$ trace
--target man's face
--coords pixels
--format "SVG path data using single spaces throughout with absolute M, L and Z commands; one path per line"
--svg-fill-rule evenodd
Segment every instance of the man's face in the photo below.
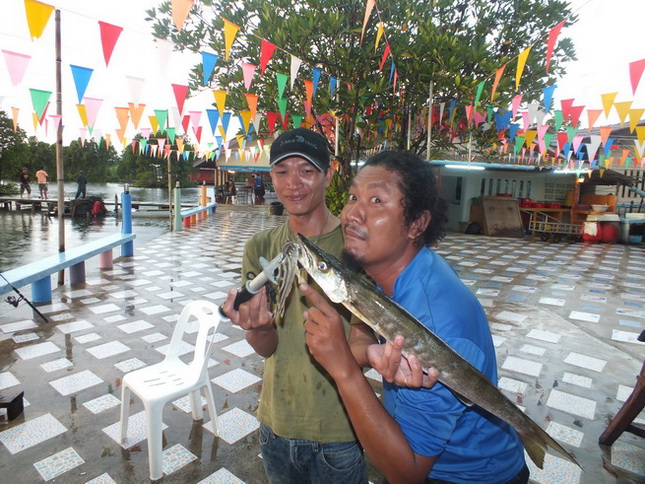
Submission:
M 273 166 L 270 173 L 276 194 L 289 213 L 293 215 L 305 215 L 325 203 L 325 190 L 331 179 L 331 170 L 323 173 L 306 160 L 299 157 L 291 157 L 283 160 Z
M 347 261 L 350 265 L 364 268 L 369 275 L 370 269 L 381 264 L 388 264 L 398 259 L 410 242 L 409 231 L 404 219 L 403 206 L 403 195 L 398 186 L 399 175 L 382 167 L 367 166 L 360 170 L 354 179 L 349 190 L 349 198 L 341 214 L 341 223 L 344 235 L 344 250 Z

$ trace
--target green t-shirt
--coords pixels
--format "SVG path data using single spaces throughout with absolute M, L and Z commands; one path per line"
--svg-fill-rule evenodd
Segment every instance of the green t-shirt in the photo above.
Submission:
M 308 308 L 306 299 L 295 285 L 287 301 L 284 318 L 276 317 L 278 344 L 276 352 L 265 360 L 264 377 L 258 412 L 258 420 L 271 428 L 276 435 L 286 438 L 301 439 L 324 443 L 352 441 L 356 439 L 340 397 L 331 378 L 309 353 L 304 338 L 304 323 L 303 312 Z M 242 278 L 245 283 L 247 273 L 257 274 L 262 270 L 259 260 L 261 256 L 268 260 L 273 259 L 289 240 L 297 240 L 296 236 L 286 224 L 256 234 L 246 243 L 242 267 Z M 338 257 L 343 249 L 342 231 L 338 227 L 332 231 L 311 239 L 322 249 Z M 341 306 L 336 306 L 343 317 L 346 334 L 349 334 L 349 312 Z M 317 285 L 310 280 L 310 284 L 318 290 Z

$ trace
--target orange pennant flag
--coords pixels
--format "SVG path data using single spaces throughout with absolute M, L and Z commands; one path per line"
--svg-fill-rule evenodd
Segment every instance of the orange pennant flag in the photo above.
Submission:
M 366 27 L 373 8 L 375 4 L 375 0 L 367 0 L 365 14 L 362 29 L 360 41 L 359 45 L 361 45 Z
M 602 111 L 601 109 L 587 109 L 588 121 L 588 128 L 591 130 L 594 126 Z
M 180 32 L 183 28 L 184 23 L 190 11 L 194 4 L 194 0 L 172 0 L 171 6 L 172 12 L 172 18 L 175 25 Z
M 520 79 L 524 69 L 530 51 L 532 46 L 530 46 L 520 53 L 518 57 L 518 61 L 516 73 L 516 91 L 519 87 Z
M 87 115 L 86 106 L 82 104 L 77 104 L 77 109 L 83 126 L 89 126 L 89 124 Z
M 137 130 L 140 121 L 146 106 L 145 104 L 139 104 L 136 108 L 134 103 L 128 103 L 129 111 L 135 130 Z
M 618 93 L 619 92 L 611 92 L 613 93 L 609 93 L 603 94 L 601 96 L 602 102 L 605 116 L 608 116 L 613 105 L 615 99 Z
M 494 82 L 492 87 L 492 91 L 491 95 L 490 100 L 492 103 L 499 82 L 506 66 L 506 64 L 505 64 L 496 71 Z
M 18 125 L 18 117 L 20 109 L 17 107 L 12 107 L 12 112 L 13 128 L 14 132 L 17 131 Z
M 604 126 L 599 128 L 601 139 L 602 144 L 604 147 L 606 143 L 613 128 L 612 126 Z
M 634 132 L 634 131 L 640 120 L 645 112 L 645 109 L 630 109 L 629 111 L 630 123 L 630 132 Z
M 115 130 L 115 131 L 119 140 L 124 147 L 125 147 L 125 144 L 126 140 L 124 136 L 125 130 L 120 128 L 118 129 Z
M 527 130 L 525 134 L 525 143 L 527 147 L 531 147 L 531 145 L 536 137 L 538 133 L 537 130 Z
M 619 117 L 621 124 L 625 124 L 627 116 L 628 116 L 630 108 L 631 108 L 632 101 L 625 101 L 627 102 L 614 103 L 614 106 Z
M 125 132 L 127 125 L 129 117 L 129 109 L 125 107 L 115 107 L 116 114 L 118 122 L 119 122 L 120 128 L 123 132 Z
M 110 146 L 111 142 L 111 136 L 110 134 L 106 134 L 105 136 L 106 150 L 108 150 Z
M 225 50 L 225 60 L 228 60 L 229 54 L 234 41 L 237 34 L 241 27 L 238 26 L 227 19 L 223 19 L 224 23 Z
M 255 119 L 257 107 L 258 97 L 258 95 L 250 94 L 245 94 L 246 99 L 249 107 L 250 117 L 251 119 Z
M 35 0 L 25 0 L 25 7 L 28 25 L 32 40 L 40 37 L 44 30 L 55 7 Z
M 303 80 L 304 84 L 305 84 L 306 96 L 306 100 L 310 103 L 312 102 L 313 90 L 313 82 L 310 80 Z
M 216 106 L 219 112 L 221 118 L 222 115 L 223 116 L 225 109 L 225 104 L 227 95 L 227 91 L 225 90 L 213 90 L 212 92 L 215 100 Z

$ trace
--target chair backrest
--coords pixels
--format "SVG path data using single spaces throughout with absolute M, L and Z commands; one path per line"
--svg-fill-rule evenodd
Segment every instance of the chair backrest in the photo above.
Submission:
M 184 336 L 189 323 L 195 318 L 199 325 L 193 358 L 188 364 L 188 366 L 203 367 L 209 357 L 214 336 L 217 330 L 220 320 L 220 315 L 218 305 L 208 301 L 201 300 L 188 303 L 182 311 L 177 322 L 165 357 L 178 359 L 181 354 L 182 345 L 184 341 Z

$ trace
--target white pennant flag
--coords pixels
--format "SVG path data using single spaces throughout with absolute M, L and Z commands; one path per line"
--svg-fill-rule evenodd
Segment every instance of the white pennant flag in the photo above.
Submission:
M 302 60 L 292 55 L 291 56 L 290 79 L 290 87 L 292 91 L 294 89 L 293 88 L 296 76 L 299 69 L 302 63 Z

